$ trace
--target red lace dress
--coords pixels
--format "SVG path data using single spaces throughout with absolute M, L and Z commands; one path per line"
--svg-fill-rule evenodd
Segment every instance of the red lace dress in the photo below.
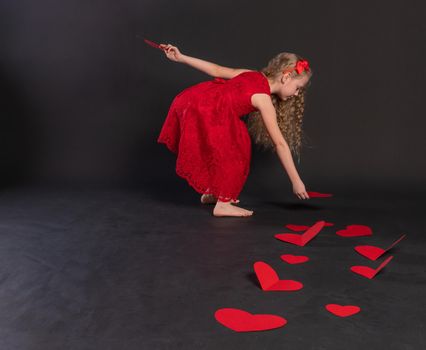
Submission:
M 269 85 L 266 76 L 259 71 L 246 71 L 228 80 L 220 78 L 202 82 L 184 89 L 173 100 L 157 141 L 166 145 L 169 150 L 177 154 L 176 167 L 176 173 L 183 178 L 200 194 L 211 194 L 223 201 L 236 200 L 241 191 L 248 176 L 251 156 L 251 141 L 246 125 L 241 117 L 255 110 L 251 103 L 251 96 L 255 93 L 271 94 Z

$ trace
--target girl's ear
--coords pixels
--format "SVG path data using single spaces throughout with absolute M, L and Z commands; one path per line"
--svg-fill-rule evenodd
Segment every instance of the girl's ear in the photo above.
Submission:
M 288 80 L 290 79 L 290 74 L 291 73 L 287 72 L 283 74 L 282 73 L 281 79 L 281 83 L 283 84 Z

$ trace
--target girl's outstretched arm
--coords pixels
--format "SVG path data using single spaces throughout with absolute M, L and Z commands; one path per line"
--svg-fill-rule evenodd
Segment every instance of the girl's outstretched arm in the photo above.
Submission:
M 161 44 L 161 47 L 165 48 L 164 52 L 169 59 L 173 61 L 182 63 L 186 64 L 207 74 L 213 77 L 218 77 L 226 79 L 230 79 L 241 73 L 247 71 L 251 71 L 248 69 L 237 69 L 225 67 L 208 61 L 189 56 L 181 53 L 177 47 L 169 44 Z
M 253 106 L 257 108 L 260 111 L 262 119 L 267 130 L 275 147 L 276 152 L 293 186 L 293 192 L 301 199 L 305 199 L 309 198 L 304 185 L 296 169 L 289 146 L 283 136 L 277 122 L 276 112 L 271 99 L 267 94 L 261 93 L 257 93 L 252 95 L 251 99 Z

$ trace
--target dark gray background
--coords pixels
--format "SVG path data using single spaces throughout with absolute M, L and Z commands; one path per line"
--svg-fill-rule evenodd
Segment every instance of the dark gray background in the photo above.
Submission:
M 146 45 L 141 38 L 176 45 L 185 54 L 235 68 L 261 69 L 271 57 L 282 51 L 296 52 L 307 58 L 315 72 L 306 107 L 304 127 L 309 143 L 303 150 L 298 169 L 307 189 L 323 191 L 339 186 L 354 190 L 376 188 L 420 191 L 425 189 L 423 87 L 425 75 L 425 7 L 422 1 L 394 2 L 383 1 L 355 2 L 329 1 L 131 1 L 67 1 L 10 1 L 2 0 L 0 7 L 0 67 L 2 100 L 0 113 L 2 120 L 0 143 L 3 182 L 25 180 L 66 183 L 125 184 L 143 185 L 153 180 L 179 183 L 174 172 L 174 154 L 155 142 L 172 100 L 181 89 L 212 77 L 187 66 L 169 61 L 162 52 Z M 289 186 L 289 181 L 277 157 L 254 148 L 251 172 L 246 189 L 257 188 L 267 192 Z
M 425 149 L 423 101 L 425 49 L 424 2 L 348 1 L 137 1 L 1 0 L 0 5 L 1 149 L 0 234 L 0 349 L 11 350 L 255 349 L 348 350 L 412 350 L 425 349 L 426 257 L 424 207 Z M 254 148 L 251 174 L 241 196 L 241 206 L 256 212 L 251 218 L 217 218 L 212 215 L 213 205 L 201 205 L 198 195 L 174 172 L 175 156 L 156 141 L 171 102 L 181 89 L 213 77 L 167 59 L 162 52 L 145 45 L 143 38 L 176 45 L 183 53 L 230 67 L 260 69 L 278 52 L 291 51 L 308 58 L 315 72 L 307 102 L 304 127 L 310 143 L 303 151 L 298 169 L 309 191 L 332 192 L 335 196 L 301 201 L 291 194 L 289 181 L 276 156 Z M 237 307 L 255 313 L 271 313 L 285 317 L 290 322 L 282 330 L 238 335 L 216 322 L 213 312 L 222 307 Z M 405 232 L 408 237 L 389 252 L 395 259 L 371 281 L 349 272 L 350 265 L 378 266 L 354 252 L 354 245 L 370 244 L 385 248 Z M 303 281 L 305 288 L 296 294 L 262 292 L 252 272 L 255 260 L 270 263 L 281 278 Z M 319 220 L 334 222 L 305 247 L 290 246 L 273 238 L 288 223 L 310 225 Z M 339 319 L 324 310 L 326 303 L 358 304 L 363 311 L 347 319 Z M 334 233 L 350 224 L 367 224 L 375 231 L 373 237 L 343 238 Z M 280 254 L 308 255 L 311 260 L 306 265 L 288 266 L 279 259 Z M 32 183 L 66 185 L 62 190 L 25 187 Z

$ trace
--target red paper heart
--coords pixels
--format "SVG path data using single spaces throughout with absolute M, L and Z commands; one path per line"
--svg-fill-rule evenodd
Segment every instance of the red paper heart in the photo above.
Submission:
M 285 227 L 293 231 L 298 231 L 296 232 L 303 231 L 304 231 L 310 228 L 310 226 L 304 225 L 286 224 Z M 325 222 L 324 226 L 333 226 L 334 224 L 329 222 Z
M 277 234 L 274 237 L 282 241 L 294 244 L 300 246 L 304 246 L 318 234 L 324 226 L 325 222 L 326 221 L 319 221 L 309 228 L 306 232 L 301 235 L 291 233 Z
M 388 247 L 388 248 L 384 249 L 374 246 L 368 245 L 364 245 L 356 246 L 354 249 L 360 254 L 366 257 L 371 260 L 375 261 L 376 260 L 386 252 L 388 251 L 401 241 L 401 240 L 405 238 L 406 235 L 404 234 L 397 240 Z
M 343 237 L 353 237 L 364 236 L 368 236 L 372 235 L 372 231 L 370 227 L 365 225 L 348 225 L 347 224 L 346 229 L 338 230 L 336 234 Z
M 163 50 L 164 50 L 164 47 L 163 46 L 156 43 L 145 38 L 144 39 L 145 43 L 146 43 L 151 46 L 155 48 L 157 48 Z
M 325 307 L 327 310 L 337 316 L 342 317 L 347 317 L 353 315 L 357 313 L 361 310 L 359 306 L 349 305 L 344 306 L 337 304 L 327 304 Z
M 350 268 L 353 272 L 363 276 L 370 279 L 374 278 L 377 273 L 385 267 L 390 261 L 393 257 L 394 256 L 390 256 L 379 265 L 378 268 L 374 269 L 367 266 L 353 266 Z
M 303 288 L 303 284 L 297 281 L 293 280 L 280 280 L 277 274 L 273 268 L 269 265 L 263 262 L 255 262 L 254 265 L 254 270 L 263 291 L 294 291 L 299 290 Z
M 331 194 L 323 193 L 311 191 L 307 191 L 307 195 L 308 194 L 310 198 L 319 197 L 330 197 L 333 195 Z
M 373 246 L 366 245 L 362 245 L 360 246 L 356 246 L 354 249 L 360 254 L 368 258 L 369 259 L 374 261 L 385 253 L 385 250 L 381 248 Z
M 215 313 L 215 319 L 224 326 L 238 332 L 262 331 L 274 329 L 285 326 L 287 324 L 287 320 L 284 318 L 276 315 L 266 314 L 252 314 L 246 311 L 238 309 L 232 308 L 224 308 L 218 309 Z
M 285 227 L 291 230 L 296 231 L 304 231 L 310 228 L 310 226 L 302 225 L 287 224 L 286 226 L 285 224 Z
M 300 256 L 288 254 L 286 255 L 281 255 L 281 259 L 286 262 L 290 264 L 298 264 L 303 263 L 309 260 L 309 257 L 305 256 Z

